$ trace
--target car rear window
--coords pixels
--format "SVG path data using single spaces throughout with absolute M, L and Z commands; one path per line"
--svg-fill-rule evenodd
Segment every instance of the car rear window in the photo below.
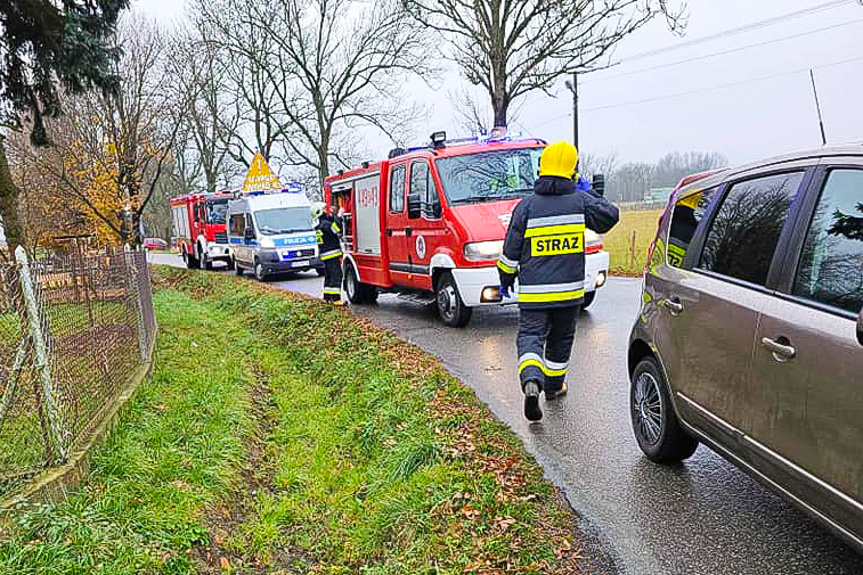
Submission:
M 667 249 L 667 259 L 669 264 L 676 267 L 682 267 L 687 253 L 698 226 L 705 214 L 716 189 L 712 188 L 695 193 L 682 198 L 676 202 L 672 216 Z
M 857 315 L 863 307 L 863 170 L 838 169 L 830 172 L 822 192 L 808 232 L 795 281 L 793 293 L 798 296 Z
M 711 224 L 698 268 L 758 285 L 765 285 L 770 267 L 780 236 L 803 177 L 803 171 L 766 176 L 737 183 L 731 187 Z

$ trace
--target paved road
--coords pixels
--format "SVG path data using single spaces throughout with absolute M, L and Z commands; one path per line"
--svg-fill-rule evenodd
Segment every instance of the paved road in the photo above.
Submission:
M 627 336 L 639 303 L 640 281 L 613 278 L 588 313 L 583 314 L 576 345 L 580 355 L 569 378 L 570 394 L 561 401 L 546 406 L 543 423 L 529 426 L 523 418 L 520 390 L 515 380 L 516 362 L 515 341 L 516 309 L 479 309 L 468 329 L 458 330 L 443 327 L 431 312 L 392 296 L 382 296 L 377 306 L 355 308 L 359 312 L 440 358 L 452 373 L 473 387 L 480 398 L 521 437 L 554 482 L 564 488 L 574 508 L 586 519 L 583 527 L 601 539 L 625 574 L 760 575 L 863 575 L 863 558 L 800 512 L 704 447 L 682 466 L 669 468 L 654 465 L 641 456 L 632 437 L 628 416 L 625 358 Z M 319 296 L 322 281 L 310 273 L 275 283 L 285 288 Z

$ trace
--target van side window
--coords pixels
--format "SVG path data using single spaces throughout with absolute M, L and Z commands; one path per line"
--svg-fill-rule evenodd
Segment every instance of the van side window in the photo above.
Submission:
M 245 219 L 244 214 L 241 213 L 237 214 L 233 214 L 230 219 L 230 232 L 232 236 L 242 236 L 244 232 L 245 223 Z
M 667 248 L 667 262 L 674 267 L 682 267 L 688 250 L 699 224 L 703 218 L 717 188 L 706 190 L 701 190 L 678 200 L 673 211 L 669 235 L 669 242 Z
M 847 169 L 837 169 L 830 172 L 823 189 L 807 234 L 793 289 L 794 295 L 858 315 L 863 307 L 863 170 Z
M 411 165 L 411 178 L 410 183 L 411 189 L 411 193 L 418 193 L 420 198 L 422 215 L 427 218 L 436 219 L 439 217 L 439 211 L 440 201 L 427 163 L 418 162 Z
M 405 166 L 398 166 L 391 169 L 389 195 L 390 193 L 390 213 L 402 213 L 404 209 L 404 201 L 405 193 L 404 189 L 405 179 Z
M 723 201 L 709 230 L 698 268 L 758 285 L 765 285 L 772 260 L 783 228 L 803 177 L 803 171 L 762 177 L 737 183 L 732 186 Z

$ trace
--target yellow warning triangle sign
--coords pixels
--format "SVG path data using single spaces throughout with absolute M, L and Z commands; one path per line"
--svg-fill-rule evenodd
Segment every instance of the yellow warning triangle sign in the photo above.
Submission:
M 258 191 L 279 191 L 283 188 L 260 152 L 256 152 L 246 176 L 242 189 L 243 193 Z

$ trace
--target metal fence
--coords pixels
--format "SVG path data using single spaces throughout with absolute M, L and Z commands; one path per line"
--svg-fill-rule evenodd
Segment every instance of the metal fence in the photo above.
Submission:
M 79 441 L 98 423 L 137 370 L 149 360 L 156 329 L 150 280 L 145 254 L 118 250 L 95 255 L 77 255 L 30 261 L 20 247 L 12 264 L 0 264 L 0 497 L 43 470 L 64 462 Z

